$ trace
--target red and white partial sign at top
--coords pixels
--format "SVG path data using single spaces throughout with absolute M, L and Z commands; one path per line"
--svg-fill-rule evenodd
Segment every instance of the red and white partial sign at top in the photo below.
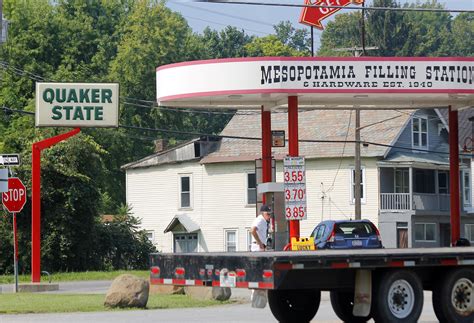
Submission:
M 286 157 L 284 160 L 284 183 L 285 205 L 285 216 L 287 220 L 302 220 L 307 218 L 306 195 L 305 172 L 305 161 L 303 157 Z
M 11 213 L 16 213 L 20 212 L 23 208 L 26 202 L 26 188 L 19 178 L 8 178 L 8 191 L 3 193 L 2 194 L 2 201 L 5 208 Z
M 319 29 L 324 29 L 321 21 L 338 11 L 342 8 L 310 7 L 304 7 L 301 13 L 300 20 L 299 22 L 305 24 L 315 27 Z M 365 0 L 305 0 L 305 5 L 326 6 L 340 6 L 344 7 L 353 4 L 363 4 Z

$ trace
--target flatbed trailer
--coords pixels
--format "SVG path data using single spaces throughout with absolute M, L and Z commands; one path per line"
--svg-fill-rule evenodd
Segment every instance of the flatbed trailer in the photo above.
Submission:
M 276 319 L 281 322 L 309 322 L 318 311 L 320 300 L 320 291 L 330 291 L 333 309 L 340 319 L 346 322 L 365 322 L 371 318 L 378 322 L 417 322 L 422 310 L 423 302 L 423 290 L 433 290 L 433 305 L 436 315 L 441 322 L 474 322 L 474 247 L 446 248 L 378 249 L 254 252 L 214 253 L 156 253 L 151 255 L 151 284 L 158 284 L 188 286 L 206 286 L 259 289 L 268 291 L 268 302 L 271 310 Z

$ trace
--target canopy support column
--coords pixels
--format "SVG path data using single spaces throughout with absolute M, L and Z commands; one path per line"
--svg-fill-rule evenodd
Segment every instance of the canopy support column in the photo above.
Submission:
M 450 207 L 451 229 L 451 245 L 455 246 L 456 242 L 460 239 L 460 197 L 459 174 L 459 154 L 458 131 L 458 111 L 449 106 L 449 146 L 450 158 L 449 156 L 450 164 Z
M 289 157 L 299 157 L 298 130 L 298 96 L 288 96 L 288 127 Z M 298 220 L 289 220 L 289 234 L 290 242 L 293 237 L 298 239 L 300 235 L 300 224 Z

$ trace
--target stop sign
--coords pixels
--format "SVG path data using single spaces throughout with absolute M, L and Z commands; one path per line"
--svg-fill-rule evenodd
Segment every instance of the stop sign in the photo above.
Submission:
M 26 202 L 26 188 L 19 178 L 8 178 L 8 192 L 2 193 L 2 200 L 3 204 L 7 210 L 11 213 L 16 213 L 21 211 L 24 206 Z

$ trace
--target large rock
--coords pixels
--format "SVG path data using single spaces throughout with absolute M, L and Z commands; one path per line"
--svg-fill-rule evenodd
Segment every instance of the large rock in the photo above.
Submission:
M 184 289 L 185 294 L 197 299 L 209 300 L 213 299 L 215 300 L 224 301 L 228 300 L 231 296 L 231 288 L 225 287 L 215 287 L 193 286 L 186 286 Z
M 165 295 L 184 295 L 185 291 L 183 286 L 165 285 L 159 285 L 151 284 L 150 286 L 150 290 L 149 294 L 152 295 L 158 294 Z
M 226 301 L 230 299 L 231 295 L 231 288 L 227 287 L 213 287 L 212 290 L 212 295 L 213 299 L 220 301 Z
M 106 295 L 104 305 L 108 307 L 119 307 L 123 308 L 128 307 L 134 307 L 145 308 L 148 300 L 149 290 L 149 282 L 141 278 L 129 274 L 125 274 L 117 277 L 112 283 Z

